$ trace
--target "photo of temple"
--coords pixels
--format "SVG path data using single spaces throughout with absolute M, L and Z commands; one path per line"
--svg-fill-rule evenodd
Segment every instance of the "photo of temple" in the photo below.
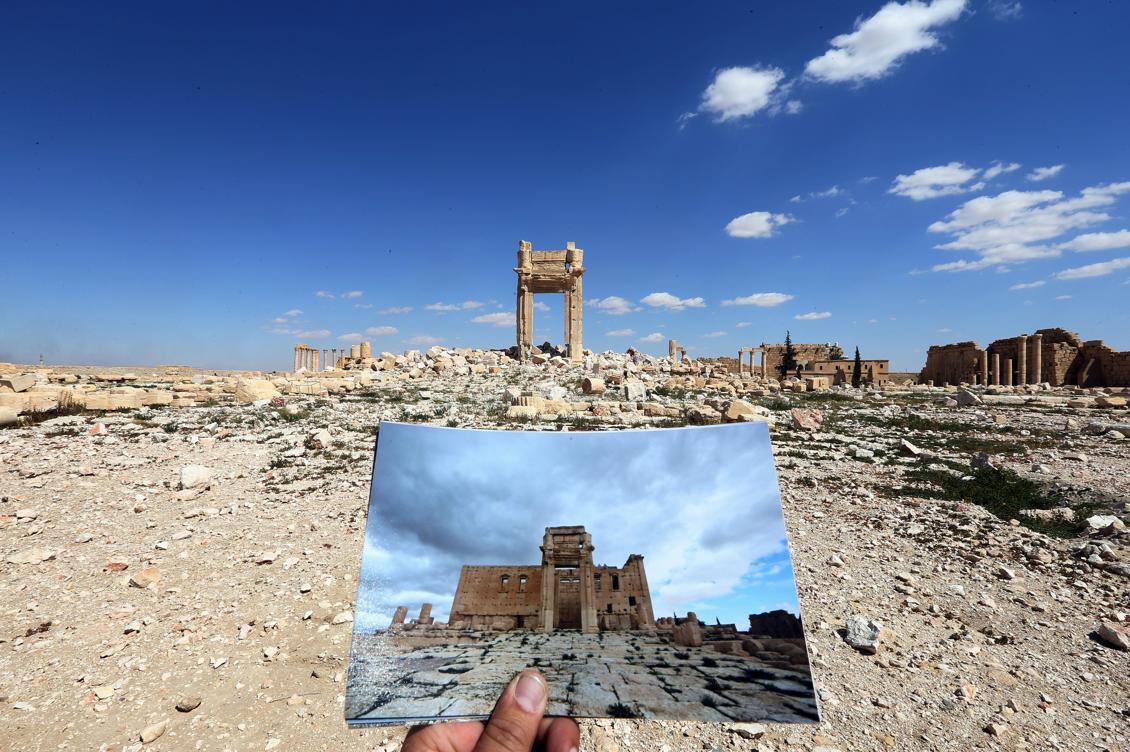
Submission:
M 594 565 L 592 537 L 583 526 L 545 527 L 541 564 L 496 566 L 466 565 L 462 568 L 448 624 L 453 628 L 491 629 L 495 631 L 526 629 L 548 632 L 573 630 L 590 633 L 654 628 L 655 622 L 642 555 L 631 553 L 622 567 Z

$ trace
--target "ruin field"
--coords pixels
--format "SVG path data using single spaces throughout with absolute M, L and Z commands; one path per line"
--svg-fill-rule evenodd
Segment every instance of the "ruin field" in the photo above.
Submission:
M 600 394 L 582 394 L 580 366 L 508 366 L 482 370 L 409 368 L 345 387 L 342 373 L 318 379 L 279 378 L 274 398 L 229 399 L 238 386 L 218 375 L 176 404 L 71 411 L 0 429 L 0 609 L 0 746 L 28 750 L 393 750 L 406 728 L 345 728 L 346 677 L 375 435 L 382 419 L 513 430 L 605 430 L 733 420 L 769 421 L 822 723 L 801 725 L 612 719 L 581 721 L 583 749 L 628 750 L 1127 749 L 1130 706 L 1130 535 L 1130 417 L 1121 392 L 1080 389 L 893 387 L 880 391 L 837 389 L 807 393 L 778 385 L 664 374 L 660 363 L 607 359 L 606 370 L 633 370 L 633 378 Z M 546 668 L 560 703 L 571 698 L 566 673 L 575 674 L 584 648 L 569 646 Z M 572 703 L 609 701 L 596 691 L 585 700 L 578 680 Z M 657 645 L 645 648 L 673 666 L 680 660 Z M 661 665 L 646 674 L 660 688 Z
M 456 718 L 488 715 L 502 690 L 517 672 L 533 664 L 546 675 L 550 687 L 549 714 L 575 716 L 661 717 L 700 721 L 776 721 L 784 723 L 813 723 L 818 717 L 807 667 L 781 667 L 752 657 L 722 654 L 709 647 L 681 647 L 651 632 L 609 632 L 596 635 L 566 632 L 542 633 L 514 631 L 503 633 L 478 633 L 454 643 L 443 637 L 383 634 L 353 636 L 358 663 L 350 668 L 351 690 L 356 690 L 356 707 L 346 707 L 347 718 L 358 721 L 391 716 L 407 718 L 434 716 Z M 388 680 L 390 673 L 404 678 L 392 685 Z M 803 652 L 803 640 L 795 642 Z

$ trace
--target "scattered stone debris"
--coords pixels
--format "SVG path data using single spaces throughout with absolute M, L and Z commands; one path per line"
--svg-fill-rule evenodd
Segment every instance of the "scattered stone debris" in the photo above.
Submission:
M 606 430 L 756 420 L 770 426 L 815 683 L 825 723 L 810 726 L 702 724 L 623 718 L 582 721 L 582 748 L 603 752 L 762 749 L 777 752 L 856 749 L 993 748 L 1125 749 L 1129 682 L 1125 665 L 1130 574 L 1130 461 L 1126 451 L 1130 420 L 1123 391 L 1109 388 L 964 385 L 982 404 L 958 405 L 959 388 L 892 382 L 859 389 L 737 371 L 733 359 L 655 358 L 638 353 L 584 353 L 579 363 L 539 346 L 540 364 L 520 363 L 504 351 L 438 348 L 402 353 L 372 353 L 364 369 L 279 374 L 206 372 L 187 369 L 18 369 L 20 391 L 0 389 L 0 546 L 6 632 L 0 635 L 0 724 L 14 748 L 190 749 L 215 742 L 233 749 L 398 749 L 404 728 L 347 731 L 341 722 L 374 438 L 383 419 L 514 430 Z M 969 491 L 1005 474 L 1039 488 L 1018 506 L 993 506 Z M 798 625 L 760 615 L 754 648 L 778 647 Z M 793 408 L 820 413 L 817 428 L 795 426 Z M 1018 503 L 1013 482 L 992 491 Z

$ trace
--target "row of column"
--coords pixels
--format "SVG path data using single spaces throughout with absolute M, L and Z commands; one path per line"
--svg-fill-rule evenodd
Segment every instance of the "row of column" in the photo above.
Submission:
M 336 366 L 338 358 L 338 348 L 325 348 L 321 350 L 304 345 L 294 345 L 294 372 L 304 370 L 313 372 L 324 371 Z M 342 350 L 343 356 L 346 351 Z
M 1028 335 L 1021 335 L 1018 339 L 1017 358 L 1015 364 L 1012 358 L 1005 358 L 1003 372 L 1001 368 L 1001 356 L 999 352 L 994 352 L 990 355 L 987 350 L 981 350 L 980 383 L 984 385 L 1001 386 L 1013 386 L 1015 371 L 1016 384 L 1038 384 L 1043 382 L 1042 367 L 1042 334 L 1037 333 L 1031 337 L 1031 347 Z M 1030 371 L 1028 352 L 1032 349 L 1031 366 Z
M 738 363 L 738 375 L 741 376 L 744 369 L 744 355 L 748 353 L 749 357 L 749 367 L 748 371 L 751 377 L 754 375 L 755 363 L 756 354 L 760 352 L 762 356 L 762 361 L 760 366 L 761 376 L 763 379 L 767 378 L 767 370 L 766 355 L 765 351 L 757 348 L 740 348 L 737 359 Z

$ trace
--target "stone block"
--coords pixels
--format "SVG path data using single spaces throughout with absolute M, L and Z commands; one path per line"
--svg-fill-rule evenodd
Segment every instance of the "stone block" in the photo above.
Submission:
M 0 378 L 0 387 L 6 387 L 12 391 L 17 393 L 25 391 L 32 388 L 36 383 L 36 377 L 32 374 L 19 374 Z

